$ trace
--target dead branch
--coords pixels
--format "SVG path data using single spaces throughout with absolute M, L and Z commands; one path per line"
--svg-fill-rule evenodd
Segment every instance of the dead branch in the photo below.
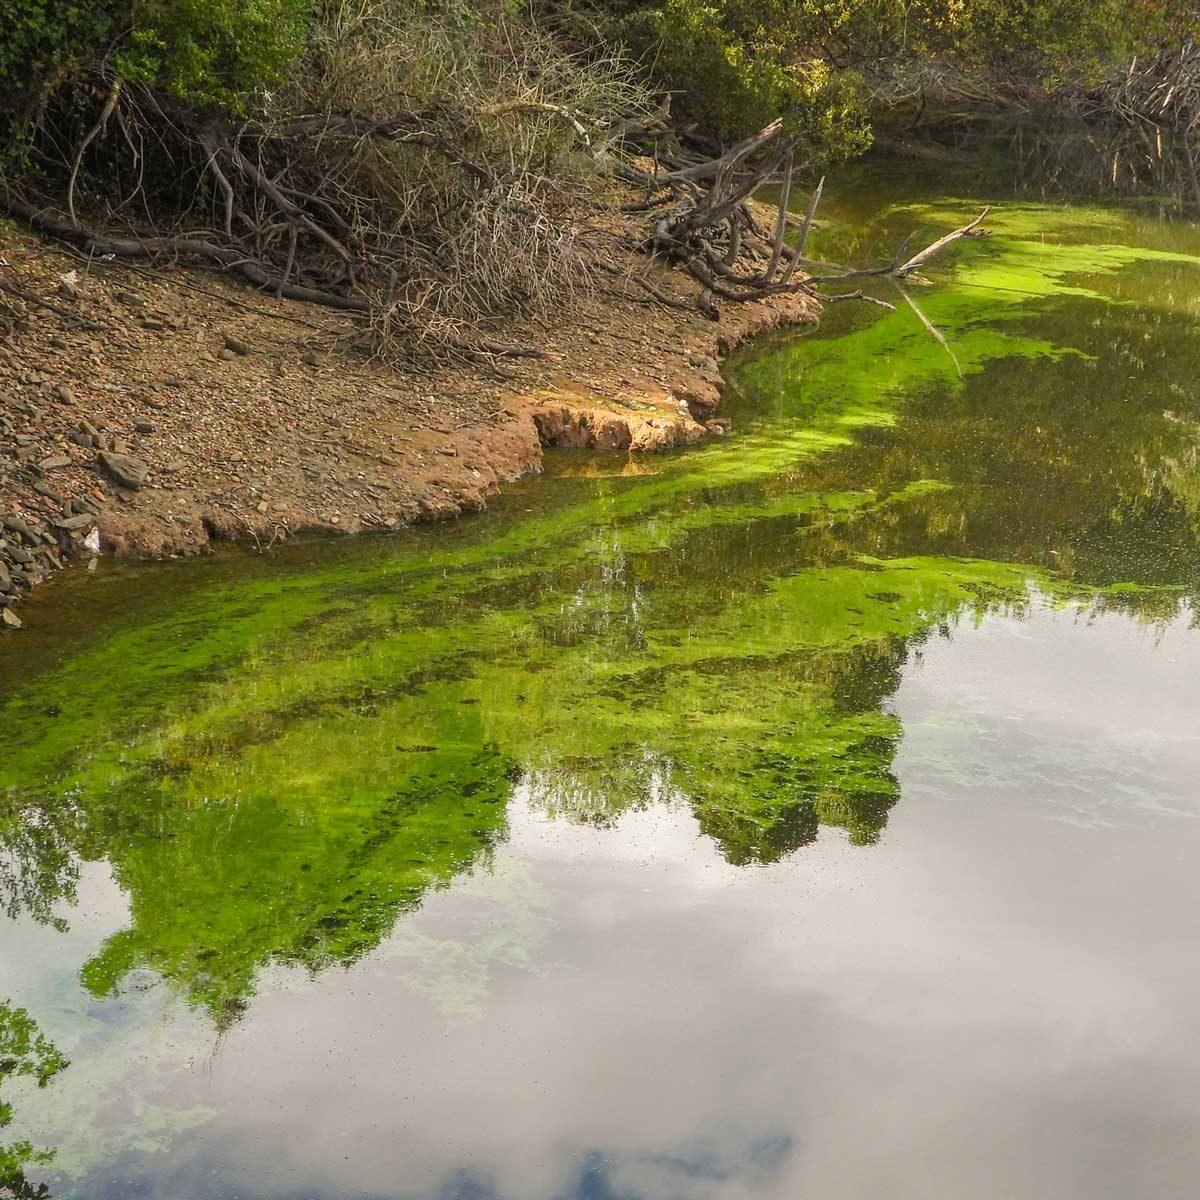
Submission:
M 26 303 L 45 309 L 64 318 L 77 327 L 95 331 L 102 331 L 111 328 L 106 325 L 80 316 L 60 306 L 30 294 L 13 284 L 0 280 L 0 289 L 20 299 Z
M 96 255 L 135 259 L 155 259 L 167 256 L 198 259 L 216 264 L 242 278 L 256 288 L 289 298 L 328 306 L 351 312 L 366 313 L 371 309 L 366 301 L 340 295 L 320 289 L 291 284 L 271 275 L 256 262 L 246 258 L 240 251 L 223 248 L 199 238 L 181 237 L 118 238 L 72 224 L 5 193 L 0 195 L 0 207 L 42 233 L 77 246 Z
M 861 288 L 851 292 L 830 294 L 813 291 L 814 296 L 827 303 L 833 303 L 851 300 L 858 300 L 878 306 L 890 311 L 895 311 L 895 306 L 884 300 L 865 292 Z
M 955 241 L 966 236 L 987 236 L 985 231 L 976 231 L 991 209 L 986 206 L 979 216 L 971 222 L 954 230 L 931 244 L 898 267 L 894 267 L 889 273 L 898 279 L 903 279 Z
M 118 77 L 110 88 L 104 104 L 96 122 L 81 141 L 74 157 L 68 182 L 66 199 L 67 207 L 72 223 L 77 223 L 74 201 L 76 183 L 84 155 L 88 147 L 107 125 L 119 101 L 124 81 Z

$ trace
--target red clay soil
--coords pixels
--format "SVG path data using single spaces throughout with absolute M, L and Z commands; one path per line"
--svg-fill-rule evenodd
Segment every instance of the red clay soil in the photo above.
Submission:
M 540 346 L 547 356 L 410 371 L 369 362 L 347 345 L 352 331 L 342 318 L 308 305 L 255 293 L 211 273 L 89 262 L 8 228 L 0 236 L 0 357 L 0 623 L 18 626 L 12 603 L 69 559 L 96 553 L 156 557 L 200 552 L 213 540 L 244 539 L 261 545 L 307 532 L 391 529 L 416 520 L 449 518 L 480 507 L 505 482 L 539 468 L 544 444 L 647 452 L 722 434 L 728 423 L 714 416 L 723 386 L 717 360 L 740 341 L 783 323 L 816 321 L 817 305 L 803 294 L 725 307 L 718 322 L 652 301 L 642 289 L 613 280 L 612 287 L 576 303 L 553 328 L 514 324 L 505 340 Z M 656 270 L 653 282 L 667 294 L 694 299 L 695 284 L 676 273 Z M 648 263 L 630 252 L 620 268 L 645 274 Z

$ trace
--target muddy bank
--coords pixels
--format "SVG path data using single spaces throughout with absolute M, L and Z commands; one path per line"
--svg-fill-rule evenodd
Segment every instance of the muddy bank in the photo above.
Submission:
M 0 608 L 7 627 L 20 624 L 13 606 L 27 590 L 72 559 L 105 553 L 153 558 L 200 552 L 213 540 L 243 539 L 260 547 L 301 533 L 393 529 L 417 520 L 443 519 L 481 508 L 503 483 L 539 468 L 544 444 L 648 452 L 723 434 L 728 423 L 716 415 L 722 388 L 718 358 L 747 337 L 784 323 L 816 321 L 816 304 L 804 295 L 724 308 L 720 322 L 647 301 L 643 289 L 619 285 L 581 301 L 552 328 L 514 324 L 504 339 L 537 345 L 544 358 L 500 359 L 418 371 L 367 362 L 353 349 L 351 325 L 314 307 L 247 291 L 212 274 L 181 270 L 158 272 L 87 261 L 10 230 L 0 237 L 3 279 L 21 293 L 1 292 L 7 336 L 0 347 Z M 663 271 L 654 281 L 667 294 L 688 298 L 692 283 Z M 626 269 L 645 273 L 645 260 L 630 254 Z

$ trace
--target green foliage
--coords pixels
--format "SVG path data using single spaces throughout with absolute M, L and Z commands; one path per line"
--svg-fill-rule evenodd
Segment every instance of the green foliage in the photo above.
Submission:
M 605 36 L 630 46 L 647 67 L 658 85 L 674 93 L 673 112 L 719 138 L 732 138 L 757 130 L 782 114 L 802 136 L 802 153 L 811 158 L 833 159 L 849 157 L 866 148 L 870 138 L 855 77 L 838 71 L 802 41 L 796 19 L 798 12 L 791 0 L 669 0 L 650 7 L 617 3 L 598 17 Z
M 252 96 L 281 83 L 290 65 L 304 52 L 313 0 L 136 0 L 131 4 L 108 0 L 0 0 L 0 25 L 6 33 L 0 41 L 0 98 L 12 135 L 35 116 L 53 93 L 66 105 L 104 91 L 115 77 L 152 86 L 192 111 L 246 114 Z
M 289 66 L 303 53 L 313 0 L 139 0 L 133 5 L 131 27 L 114 52 L 114 68 L 120 76 L 153 84 L 191 109 L 245 115 L 249 109 L 248 96 L 281 84 Z
M 108 5 L 85 0 L 0 0 L 0 112 L 0 130 L 21 128 L 40 106 L 49 90 L 72 74 L 86 60 L 102 53 L 110 34 L 112 14 Z
M 810 156 L 837 159 L 853 155 L 870 142 L 861 81 L 919 77 L 937 65 L 1034 88 L 1105 72 L 1164 35 L 1181 39 L 1194 31 L 1195 13 L 1179 0 L 653 0 L 582 0 L 588 23 L 606 38 L 630 45 L 660 85 L 676 94 L 676 113 L 725 139 L 750 133 L 781 113 L 792 117 L 807 139 Z

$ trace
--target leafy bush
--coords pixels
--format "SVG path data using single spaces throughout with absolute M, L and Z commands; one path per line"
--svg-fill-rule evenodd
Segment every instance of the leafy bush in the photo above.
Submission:
M 129 27 L 114 48 L 113 59 L 115 73 L 127 79 L 152 84 L 190 108 L 245 114 L 248 96 L 279 85 L 285 79 L 289 66 L 304 53 L 313 0 L 134 0 Z
M 1187 0 L 649 0 L 571 0 L 546 6 L 558 21 L 600 31 L 602 37 L 629 45 L 661 86 L 676 94 L 675 112 L 723 138 L 742 136 L 783 112 L 807 134 L 810 152 L 836 159 L 861 149 L 867 140 L 864 101 L 884 82 L 946 68 L 996 82 L 1015 83 L 1035 89 L 1068 80 L 1100 76 L 1162 35 L 1182 39 L 1196 31 L 1196 10 Z
M 248 98 L 281 83 L 292 63 L 304 52 L 313 0 L 134 0 L 133 4 L 110 0 L 0 0 L 0 95 L 10 140 L 44 109 L 52 94 L 65 93 L 59 103 L 69 103 L 71 93 L 120 79 L 153 86 L 165 96 L 194 111 L 245 114 Z

